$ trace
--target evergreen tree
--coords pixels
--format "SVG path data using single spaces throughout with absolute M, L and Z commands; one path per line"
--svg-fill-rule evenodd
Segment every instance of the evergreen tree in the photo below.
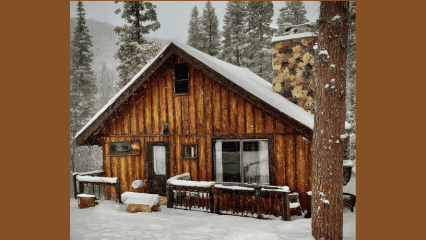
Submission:
M 188 36 L 187 45 L 188 45 L 195 48 L 199 50 L 201 49 L 200 45 L 201 31 L 199 13 L 197 7 L 198 6 L 195 6 L 192 11 L 191 14 L 191 19 L 189 25 Z
M 340 69 L 346 69 L 348 37 L 348 18 L 349 2 L 321 2 L 319 24 L 318 54 L 315 58 L 317 80 L 315 86 L 314 104 L 316 107 L 314 119 L 312 181 L 312 234 L 315 239 L 342 239 L 343 225 L 343 172 L 344 142 L 341 136 L 345 133 L 346 93 L 346 75 L 341 73 Z
M 224 24 L 222 36 L 223 36 L 222 45 L 222 50 L 219 58 L 225 61 L 238 66 L 247 65 L 243 63 L 243 51 L 246 46 L 245 42 L 247 38 L 246 35 L 246 31 L 247 25 L 245 20 L 246 12 L 246 2 L 242 1 L 228 1 L 226 11 L 224 18 Z
M 98 95 L 97 104 L 97 110 L 100 110 L 117 92 L 116 87 L 114 82 L 116 78 L 116 73 L 115 71 L 108 68 L 106 62 L 104 61 L 103 60 L 101 70 L 96 72 L 95 74 L 97 82 Z
M 87 122 L 93 114 L 93 110 L 96 91 L 94 73 L 91 68 L 93 61 L 93 53 L 89 50 L 93 45 L 85 17 L 85 11 L 83 7 L 83 3 L 80 0 L 77 5 L 77 23 L 74 29 L 73 37 L 70 43 L 70 129 L 71 159 L 73 169 L 74 167 L 74 160 L 73 156 L 75 147 L 75 141 L 74 137 L 77 131 L 81 129 Z
M 286 1 L 285 4 L 286 6 L 280 9 L 279 8 L 280 14 L 277 19 L 278 29 L 277 35 L 279 36 L 283 35 L 284 30 L 284 23 L 290 23 L 293 25 L 297 25 L 305 23 L 308 23 L 309 21 L 306 17 L 307 10 L 306 12 L 305 7 L 305 5 L 300 1 Z
M 216 56 L 219 52 L 220 46 L 220 39 L 218 19 L 214 9 L 209 0 L 206 4 L 206 8 L 204 9 L 203 14 L 201 18 L 201 39 L 200 44 L 201 42 L 200 50 L 212 56 Z
M 272 80 L 272 58 L 270 42 L 273 36 L 273 31 L 270 26 L 274 12 L 272 1 L 247 1 L 247 42 L 248 46 L 244 55 L 248 62 L 247 67 L 252 71 L 261 77 L 271 82 Z
M 116 27 L 114 30 L 120 37 L 118 44 L 122 43 L 114 57 L 120 60 L 121 64 L 117 69 L 120 78 L 119 87 L 120 89 L 126 85 L 134 76 L 137 73 L 146 65 L 151 58 L 157 54 L 160 49 L 158 44 L 148 42 L 143 36 L 149 34 L 151 30 L 155 31 L 160 28 L 160 23 L 157 21 L 156 6 L 150 2 L 142 1 L 123 1 L 123 12 L 121 9 L 117 9 L 115 13 L 118 14 L 122 12 L 121 17 L 130 24 L 122 27 Z M 146 21 L 150 21 L 150 24 L 143 25 Z M 120 2 L 119 0 L 114 3 Z

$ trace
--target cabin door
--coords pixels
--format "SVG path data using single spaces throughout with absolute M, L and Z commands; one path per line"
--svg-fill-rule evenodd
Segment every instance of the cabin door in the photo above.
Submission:
M 169 167 L 169 144 L 166 142 L 150 142 L 146 145 L 148 145 L 147 159 L 148 159 L 148 193 L 157 194 L 163 196 L 167 196 L 166 188 L 166 184 L 167 180 L 170 176 Z

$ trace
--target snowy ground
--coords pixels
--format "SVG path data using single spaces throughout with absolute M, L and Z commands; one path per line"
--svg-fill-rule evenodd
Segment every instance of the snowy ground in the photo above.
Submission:
M 163 205 L 160 212 L 145 213 L 141 212 L 131 214 L 124 211 L 124 205 L 111 201 L 101 201 L 94 207 L 86 209 L 78 209 L 78 202 L 74 199 L 70 199 L 70 233 L 71 239 L 185 239 L 287 239 L 291 240 L 304 239 L 314 239 L 311 235 L 311 219 L 306 219 L 302 217 L 292 216 L 291 221 L 273 220 L 262 220 L 245 217 L 231 216 L 213 214 L 205 212 L 189 210 L 169 209 Z M 347 208 L 344 208 L 344 220 L 343 233 L 344 239 L 350 240 L 355 239 L 355 233 L 356 207 L 353 213 Z

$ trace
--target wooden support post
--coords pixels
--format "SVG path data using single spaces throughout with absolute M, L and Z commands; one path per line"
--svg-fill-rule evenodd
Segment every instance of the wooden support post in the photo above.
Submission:
M 219 200 L 220 195 L 219 191 L 216 189 L 215 188 L 214 197 L 214 211 L 217 215 L 218 214 L 220 213 L 219 204 L 220 198 Z
M 118 203 L 122 203 L 121 198 L 120 182 L 120 178 L 117 178 L 116 188 L 116 192 Z
M 290 221 L 290 201 L 289 194 L 290 193 L 286 192 L 282 195 L 283 204 L 282 219 L 285 221 Z
M 212 185 L 209 190 L 209 202 L 210 212 L 213 213 L 214 211 L 215 202 L 214 199 L 214 185 Z
M 173 185 L 169 184 L 167 184 L 167 208 L 172 208 L 173 206 Z
M 81 194 L 79 193 L 84 193 L 84 183 L 80 182 L 79 183 L 79 192 L 77 193 Z
M 77 199 L 77 187 L 76 183 L 77 179 L 76 181 L 77 174 L 74 175 L 73 173 L 73 186 L 74 190 L 73 188 L 74 192 L 74 198 Z

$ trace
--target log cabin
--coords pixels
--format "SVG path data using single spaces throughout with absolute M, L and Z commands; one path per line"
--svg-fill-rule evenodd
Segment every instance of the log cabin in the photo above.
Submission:
M 77 133 L 76 142 L 78 146 L 97 145 L 103 149 L 103 167 L 106 177 L 119 177 L 121 193 L 126 191 L 152 193 L 166 196 L 166 182 L 169 178 L 189 171 L 192 181 L 201 181 L 257 183 L 289 187 L 291 191 L 299 193 L 302 209 L 306 210 L 310 203 L 305 192 L 311 191 L 312 171 L 312 141 L 314 122 L 314 116 L 273 90 L 272 85 L 249 70 L 225 62 L 201 52 L 180 42 L 172 42 L 166 46 Z M 115 200 L 117 196 L 114 187 L 105 186 L 105 198 Z M 133 180 L 144 180 L 148 182 L 144 187 L 136 189 L 132 187 Z

